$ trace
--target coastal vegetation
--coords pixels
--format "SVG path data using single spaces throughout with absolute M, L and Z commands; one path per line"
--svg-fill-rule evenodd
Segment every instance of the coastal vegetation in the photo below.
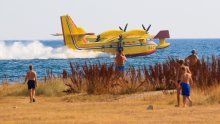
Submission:
M 178 60 L 173 58 L 168 58 L 167 62 L 161 63 L 157 63 L 154 65 L 149 65 L 149 67 L 141 66 L 136 68 L 131 65 L 127 68 L 125 72 L 121 72 L 116 69 L 113 63 L 108 64 L 106 63 L 90 64 L 86 63 L 80 67 L 78 63 L 70 63 L 71 71 L 70 77 L 71 81 L 65 84 L 69 87 L 69 92 L 86 92 L 89 94 L 127 94 L 142 91 L 147 91 L 168 90 L 175 89 L 174 83 L 178 80 L 176 76 L 178 72 Z M 213 55 L 212 58 L 207 57 L 206 59 L 203 57 L 200 62 L 193 66 L 190 66 L 190 70 L 192 71 L 193 84 L 192 82 L 191 87 L 199 89 L 205 92 L 210 87 L 216 86 L 220 84 L 220 57 L 217 58 Z

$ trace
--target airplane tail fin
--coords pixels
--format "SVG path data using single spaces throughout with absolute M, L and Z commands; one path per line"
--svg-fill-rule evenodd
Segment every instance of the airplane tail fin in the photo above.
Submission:
M 70 16 L 66 15 L 60 17 L 61 19 L 62 30 L 63 32 L 64 44 L 68 47 L 74 49 L 79 49 L 78 46 L 80 44 L 84 44 L 88 41 L 83 37 L 86 35 L 92 35 L 95 33 L 86 33 L 84 29 L 76 26 L 74 22 L 73 21 Z
M 166 43 L 166 38 L 170 38 L 169 31 L 167 30 L 163 30 L 159 32 L 154 38 L 155 39 L 159 39 L 159 44 L 157 48 L 160 48 L 158 49 L 167 47 L 171 44 L 167 42 Z

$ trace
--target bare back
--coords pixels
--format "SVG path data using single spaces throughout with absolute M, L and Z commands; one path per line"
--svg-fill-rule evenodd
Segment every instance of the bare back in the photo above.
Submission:
M 181 82 L 188 83 L 192 82 L 191 74 L 186 72 L 185 73 L 181 75 Z
M 36 72 L 34 71 L 29 71 L 28 73 L 27 71 L 26 78 L 28 80 L 32 80 L 36 81 L 37 77 Z
M 191 72 L 188 66 L 182 65 L 180 65 L 178 69 L 178 76 L 177 76 L 179 80 L 181 77 L 182 74 L 183 76 L 184 72 L 183 70 L 180 69 L 183 67 L 185 67 L 187 71 L 187 73 L 190 73 L 191 75 Z

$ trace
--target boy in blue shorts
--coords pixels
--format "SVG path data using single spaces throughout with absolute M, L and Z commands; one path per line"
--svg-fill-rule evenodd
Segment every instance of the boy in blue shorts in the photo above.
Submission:
M 181 69 L 183 73 L 181 76 L 180 81 L 181 79 L 181 84 L 180 84 L 182 89 L 183 101 L 183 107 L 186 107 L 186 98 L 189 102 L 189 106 L 192 106 L 192 101 L 190 97 L 190 84 L 189 82 L 193 83 L 192 82 L 192 80 L 191 73 L 188 73 L 186 67 L 181 67 Z

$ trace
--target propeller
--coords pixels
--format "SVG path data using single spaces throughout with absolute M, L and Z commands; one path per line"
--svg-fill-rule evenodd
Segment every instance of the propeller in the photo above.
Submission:
M 150 30 L 151 25 L 149 25 L 147 29 L 146 29 L 144 25 L 142 23 L 143 30 L 145 30 L 148 35 L 149 28 Z
M 119 29 L 125 32 L 126 32 L 128 24 L 127 22 L 125 26 L 123 30 L 119 25 Z
M 119 25 L 119 29 L 123 31 L 123 30 Z

